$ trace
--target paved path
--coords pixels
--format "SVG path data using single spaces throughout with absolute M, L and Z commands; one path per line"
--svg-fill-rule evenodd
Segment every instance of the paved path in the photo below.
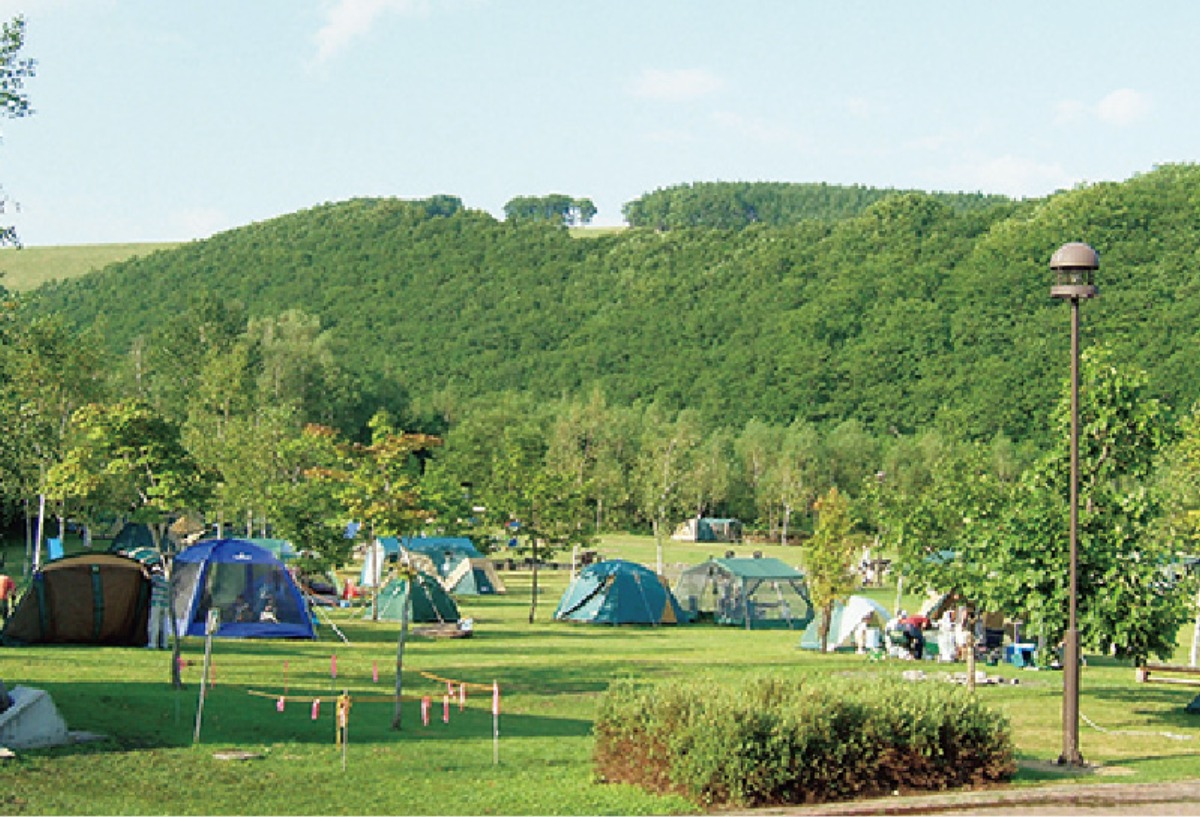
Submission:
M 856 817 L 863 815 L 1036 815 L 1200 815 L 1200 779 L 1182 782 L 1130 784 L 1110 783 L 1077 783 L 916 796 L 894 797 L 812 806 L 757 809 L 738 813 L 744 815 L 784 815 L 791 817 L 818 815 L 833 817 Z M 1196 771 L 1200 776 L 1200 759 Z

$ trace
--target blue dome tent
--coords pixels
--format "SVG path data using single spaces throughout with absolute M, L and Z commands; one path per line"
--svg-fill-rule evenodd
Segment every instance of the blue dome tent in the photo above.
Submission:
M 172 571 L 174 590 L 174 610 L 181 635 L 204 636 L 208 609 L 220 610 L 220 622 L 215 636 L 237 638 L 315 638 L 312 621 L 302 594 L 281 561 L 268 550 L 241 539 L 204 540 L 175 555 Z

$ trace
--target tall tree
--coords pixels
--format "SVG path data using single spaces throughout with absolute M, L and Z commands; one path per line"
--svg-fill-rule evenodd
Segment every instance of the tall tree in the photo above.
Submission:
M 787 545 L 792 517 L 795 512 L 806 513 L 819 492 L 821 476 L 820 472 L 821 440 L 814 426 L 804 421 L 797 420 L 784 430 L 779 440 L 779 448 L 772 452 L 762 477 L 762 500 L 771 504 L 778 512 L 780 520 L 780 541 Z
M 1152 394 L 1146 373 L 1133 367 L 1116 363 L 1110 350 L 1096 347 L 1083 355 L 1081 379 L 1080 437 L 1078 617 L 1081 641 L 1087 647 L 1140 661 L 1152 655 L 1167 659 L 1174 651 L 1178 629 L 1187 618 L 1191 599 L 1187 586 L 1166 580 L 1174 557 L 1172 540 L 1156 535 L 1162 502 L 1150 479 L 1152 466 L 1172 427 L 1165 407 Z M 1025 474 L 1004 514 L 979 527 L 977 543 L 958 564 L 974 587 L 967 592 L 992 609 L 1002 609 L 1029 622 L 1031 632 L 1058 644 L 1066 625 L 1068 595 L 1069 393 L 1066 389 L 1054 413 L 1061 440 Z
M 241 305 L 221 298 L 208 291 L 190 293 L 186 316 L 173 316 L 172 320 L 157 325 L 144 341 L 135 345 L 126 363 L 126 370 L 121 373 L 123 393 L 137 396 L 152 405 L 162 416 L 182 424 L 197 389 L 204 368 L 213 354 L 227 351 L 244 331 L 244 315 Z
M 1159 482 L 1164 495 L 1165 513 L 1161 523 L 1160 536 L 1185 546 L 1188 552 L 1195 553 L 1200 547 L 1200 404 L 1197 404 L 1179 423 L 1179 437 L 1163 454 Z M 1200 587 L 1196 587 L 1194 620 L 1189 659 L 1191 666 L 1200 665 Z
M 561 194 L 551 194 L 544 196 L 522 196 L 511 199 L 503 206 L 506 220 L 514 222 L 543 222 L 567 226 L 589 224 L 598 211 L 590 198 L 574 198 Z
M 181 442 L 179 428 L 140 401 L 133 400 L 110 404 L 88 404 L 75 412 L 70 443 L 61 462 L 50 471 L 49 480 L 57 495 L 107 504 L 111 508 L 149 526 L 156 547 L 162 554 L 168 550 L 168 526 L 178 514 L 205 507 L 209 488 L 202 472 Z M 172 683 L 177 689 L 181 684 L 179 663 L 180 638 L 176 628 L 172 592 L 171 613 L 174 646 L 171 673 Z
M 5 473 L 0 475 L 6 492 L 15 499 L 39 498 L 38 532 L 33 543 L 33 566 L 40 564 L 40 546 L 44 521 L 42 511 L 47 493 L 47 473 L 61 458 L 73 414 L 78 407 L 103 396 L 103 356 L 93 332 L 72 333 L 58 317 L 23 317 L 9 326 L 0 346 L 0 410 L 7 415 Z M 59 505 L 60 529 L 66 513 Z
M 420 489 L 420 462 L 417 455 L 442 444 L 440 438 L 429 435 L 405 432 L 396 428 L 389 413 L 381 409 L 370 421 L 371 441 L 367 444 L 346 444 L 344 449 L 350 470 L 340 496 L 349 518 L 361 522 L 375 535 L 404 535 L 420 527 L 432 514 L 422 499 Z
M 281 537 L 293 542 L 300 553 L 300 563 L 303 570 L 320 571 L 340 568 L 350 561 L 354 543 L 345 533 L 348 522 L 354 521 L 340 500 L 340 491 L 345 483 L 325 478 L 332 472 L 345 473 L 341 468 L 343 460 L 336 435 L 329 428 L 309 424 L 297 435 L 284 439 L 280 445 L 279 458 L 284 476 L 274 485 L 271 518 L 275 529 Z
M 546 431 L 540 423 L 531 418 L 527 422 L 506 427 L 495 444 L 487 487 L 488 505 L 504 517 L 503 521 L 526 538 L 520 549 L 530 553 L 532 564 L 532 584 L 529 620 L 532 624 L 536 616 L 540 560 L 574 544 L 586 545 L 591 542 L 591 515 L 585 494 L 573 470 L 553 467 L 548 463 Z
M 771 464 L 782 447 L 782 429 L 755 418 L 747 423 L 735 441 L 734 447 L 742 472 L 742 479 L 753 498 L 755 510 L 760 522 L 766 521 L 769 536 L 776 533 L 777 507 L 766 490 L 767 475 Z
M 174 517 L 184 512 L 204 508 L 211 493 L 203 473 L 182 443 L 179 428 L 139 401 L 84 405 L 74 413 L 68 445 L 61 461 L 51 469 L 49 480 L 60 496 L 95 501 L 98 497 L 111 510 L 149 525 L 157 549 L 168 549 L 168 528 Z
M 319 317 L 297 309 L 290 309 L 277 316 L 250 321 L 245 335 L 255 350 L 258 369 L 259 397 L 271 403 L 292 405 L 306 421 L 338 426 L 355 401 L 355 390 L 350 378 L 337 362 L 332 335 L 322 330 Z
M 550 436 L 546 456 L 547 465 L 551 470 L 570 477 L 574 484 L 574 490 L 585 496 L 594 509 L 594 528 L 601 529 L 606 511 L 611 512 L 629 501 L 628 475 L 635 441 L 630 438 L 628 422 L 623 411 L 609 407 L 600 391 L 594 389 L 587 401 L 572 399 L 562 401 L 557 409 L 549 431 Z
M 684 484 L 685 501 L 697 516 L 712 516 L 729 498 L 734 460 L 732 435 L 723 429 L 716 429 L 704 436 L 691 461 L 690 472 Z
M 686 490 L 686 482 L 692 472 L 693 463 L 702 439 L 699 417 L 695 411 L 685 409 L 672 419 L 657 404 L 652 404 L 644 411 L 638 455 L 633 475 L 636 503 L 644 518 L 650 521 L 656 543 L 656 571 L 663 574 L 663 540 L 672 521 L 680 518 L 689 511 Z
M 826 651 L 831 615 L 835 603 L 845 602 L 857 584 L 852 566 L 859 547 L 858 540 L 852 533 L 854 522 L 850 513 L 850 503 L 834 485 L 813 505 L 818 517 L 814 534 L 803 546 L 803 551 L 806 582 L 814 605 L 820 613 L 819 637 L 822 652 Z
M 864 479 L 862 506 L 872 519 L 879 542 L 896 557 L 895 572 L 916 587 L 944 591 L 959 587 L 965 573 L 964 561 L 978 558 L 971 554 L 982 528 L 990 528 L 1013 501 L 1012 493 L 1019 475 L 1014 472 L 1007 440 L 1001 437 L 989 445 L 961 440 L 935 430 L 915 436 L 895 438 L 887 448 L 880 472 Z

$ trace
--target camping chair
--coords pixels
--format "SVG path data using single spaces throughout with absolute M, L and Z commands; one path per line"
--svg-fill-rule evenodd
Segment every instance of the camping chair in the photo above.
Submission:
M 904 631 L 900 629 L 888 629 L 885 634 L 889 654 L 893 653 L 900 657 L 907 657 L 911 658 L 911 652 L 908 646 L 908 639 Z

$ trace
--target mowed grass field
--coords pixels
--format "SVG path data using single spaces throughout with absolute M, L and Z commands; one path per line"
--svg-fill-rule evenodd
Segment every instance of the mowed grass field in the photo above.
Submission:
M 839 676 L 852 685 L 915 668 L 911 661 L 872 662 L 853 653 L 821 655 L 798 649 L 799 632 L 694 625 L 675 627 L 599 627 L 551 622 L 552 613 L 569 579 L 569 570 L 543 570 L 535 624 L 528 624 L 532 576 L 523 570 L 502 572 L 508 595 L 459 598 L 462 613 L 475 619 L 475 635 L 468 639 L 410 638 L 404 659 L 402 729 L 391 729 L 398 624 L 366 621 L 357 610 L 335 610 L 331 615 L 350 643 L 322 625 L 318 642 L 214 640 L 212 660 L 214 685 L 205 702 L 199 740 L 194 742 L 204 644 L 199 638 L 184 641 L 184 690 L 171 689 L 169 653 L 135 648 L 33 647 L 0 649 L 0 679 L 48 690 L 71 729 L 103 734 L 104 740 L 23 753 L 0 763 L 0 814 L 669 814 L 701 811 L 686 800 L 599 781 L 593 775 L 591 727 L 598 698 L 615 678 L 667 682 L 703 675 L 716 684 L 735 684 L 761 672 L 799 681 L 811 674 Z M 1092 656 L 1082 674 L 1082 752 L 1099 769 L 1067 780 L 1141 782 L 1195 777 L 1200 721 L 1182 710 L 1199 690 L 1135 684 L 1132 667 Z M 980 686 L 975 693 L 1009 717 L 1022 766 L 1016 786 L 1065 779 L 1049 766 L 1061 750 L 1061 673 L 982 667 L 1016 684 Z M 656 547 L 649 537 L 607 537 L 598 548 L 604 556 L 654 564 Z M 312 699 L 346 690 L 352 699 L 345 751 L 335 745 L 334 705 L 323 701 L 314 720 Z M 663 562 L 688 565 L 731 548 L 668 542 Z M 461 712 L 457 700 L 449 704 L 449 723 L 443 722 L 444 678 L 473 684 Z M 758 550 L 796 564 L 799 550 L 774 546 L 736 546 L 738 556 Z M 498 743 L 494 743 L 490 687 L 495 682 L 502 692 Z M 965 666 L 921 662 L 930 683 L 945 683 L 938 676 Z M 869 591 L 891 609 L 894 587 Z M 431 722 L 422 724 L 421 696 L 431 699 Z M 8 569 L 20 564 L 24 552 L 9 549 Z M 220 759 L 223 752 L 248 752 L 250 760 Z M 288 699 L 280 712 L 276 698 L 286 692 Z
M 149 254 L 161 250 L 168 250 L 179 246 L 178 242 L 170 243 L 133 243 L 53 246 L 46 247 L 0 248 L 0 286 L 14 292 L 30 291 L 49 281 L 74 278 L 136 256 Z

